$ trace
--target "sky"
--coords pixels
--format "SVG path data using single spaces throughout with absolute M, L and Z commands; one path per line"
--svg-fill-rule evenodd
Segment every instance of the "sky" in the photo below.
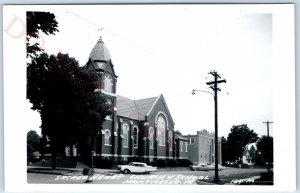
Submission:
M 273 121 L 272 88 L 272 14 L 253 12 L 243 8 L 235 7 L 200 5 L 155 5 L 103 5 L 101 6 L 78 6 L 69 7 L 49 6 L 33 10 L 48 11 L 54 13 L 57 18 L 59 31 L 54 35 L 47 36 L 42 34 L 39 41 L 46 52 L 55 54 L 59 52 L 66 53 L 78 60 L 81 66 L 85 65 L 92 49 L 101 36 L 111 55 L 118 79 L 117 86 L 117 94 L 133 99 L 140 99 L 156 96 L 163 94 L 175 124 L 175 129 L 180 131 L 184 134 L 194 134 L 198 131 L 204 129 L 214 132 L 214 101 L 212 95 L 202 92 L 191 95 L 192 89 L 212 92 L 205 83 L 212 80 L 212 76 L 207 73 L 215 69 L 227 82 L 219 85 L 222 91 L 218 93 L 218 110 L 219 136 L 227 136 L 233 125 L 245 124 L 260 135 L 266 135 L 267 131 L 265 121 Z M 39 130 L 40 122 L 38 113 L 29 109 L 31 105 L 28 101 L 28 119 L 31 119 L 28 130 L 34 129 Z M 272 124 L 270 124 L 270 134 L 272 135 Z

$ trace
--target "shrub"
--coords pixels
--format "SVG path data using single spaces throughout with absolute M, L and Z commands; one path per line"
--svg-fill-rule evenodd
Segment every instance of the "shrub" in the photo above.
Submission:
M 166 160 L 162 159 L 158 159 L 156 163 L 157 165 L 157 167 L 166 167 Z
M 155 166 L 156 167 L 157 166 L 157 162 L 155 161 L 151 161 L 150 164 L 151 166 Z
M 143 162 L 143 160 L 141 158 L 137 157 L 130 157 L 129 159 L 128 157 L 128 162 Z
M 114 164 L 114 160 L 110 159 L 96 158 L 96 160 L 95 164 L 97 168 L 110 169 L 114 166 L 115 162 Z
M 178 159 L 177 166 L 185 167 L 188 167 L 193 164 L 189 159 L 180 159 L 179 161 Z
M 170 167 L 176 167 L 176 163 L 177 165 L 176 160 L 172 159 L 168 159 L 166 160 L 167 164 L 166 165 Z

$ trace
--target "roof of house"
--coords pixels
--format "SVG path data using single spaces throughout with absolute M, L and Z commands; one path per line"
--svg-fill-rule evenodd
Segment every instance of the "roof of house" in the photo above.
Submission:
M 155 97 L 146 98 L 144 99 L 134 100 L 121 96 L 117 95 L 117 115 L 120 116 L 136 120 L 145 120 L 145 116 L 151 111 L 152 107 L 155 103 L 159 96 Z

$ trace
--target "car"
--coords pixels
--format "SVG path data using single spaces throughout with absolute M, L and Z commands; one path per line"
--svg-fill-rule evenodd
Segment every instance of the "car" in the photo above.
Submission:
M 194 163 L 194 164 L 189 166 L 191 170 L 198 171 L 209 171 L 209 168 L 207 164 L 201 163 Z
M 209 170 L 215 170 L 215 164 L 213 163 L 214 164 L 209 164 L 208 166 Z M 225 169 L 225 167 L 219 164 L 218 165 L 218 170 L 220 171 L 224 169 Z
M 142 162 L 131 162 L 127 165 L 118 165 L 118 168 L 121 173 L 126 173 L 124 174 L 131 173 L 145 173 L 150 174 L 148 173 L 157 171 L 157 167 L 149 166 L 146 164 Z

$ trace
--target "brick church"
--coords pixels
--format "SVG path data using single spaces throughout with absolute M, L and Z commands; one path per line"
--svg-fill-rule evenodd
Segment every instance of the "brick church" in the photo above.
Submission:
M 98 91 L 107 97 L 107 103 L 113 105 L 113 111 L 111 115 L 107 116 L 105 121 L 102 126 L 102 130 L 92 139 L 85 140 L 90 146 L 91 152 L 85 152 L 95 157 L 116 160 L 122 160 L 126 161 L 130 158 L 138 158 L 149 163 L 152 161 L 160 159 L 188 159 L 188 140 L 179 133 L 174 131 L 174 122 L 163 95 L 143 99 L 133 100 L 116 94 L 117 84 L 118 77 L 115 72 L 110 53 L 101 37 L 90 53 L 88 61 L 85 66 L 86 70 L 96 71 L 98 75 L 98 80 L 101 86 Z M 85 153 L 78 146 L 74 145 L 71 147 L 65 147 L 65 154 L 69 156 L 71 151 L 74 156 L 80 156 Z

